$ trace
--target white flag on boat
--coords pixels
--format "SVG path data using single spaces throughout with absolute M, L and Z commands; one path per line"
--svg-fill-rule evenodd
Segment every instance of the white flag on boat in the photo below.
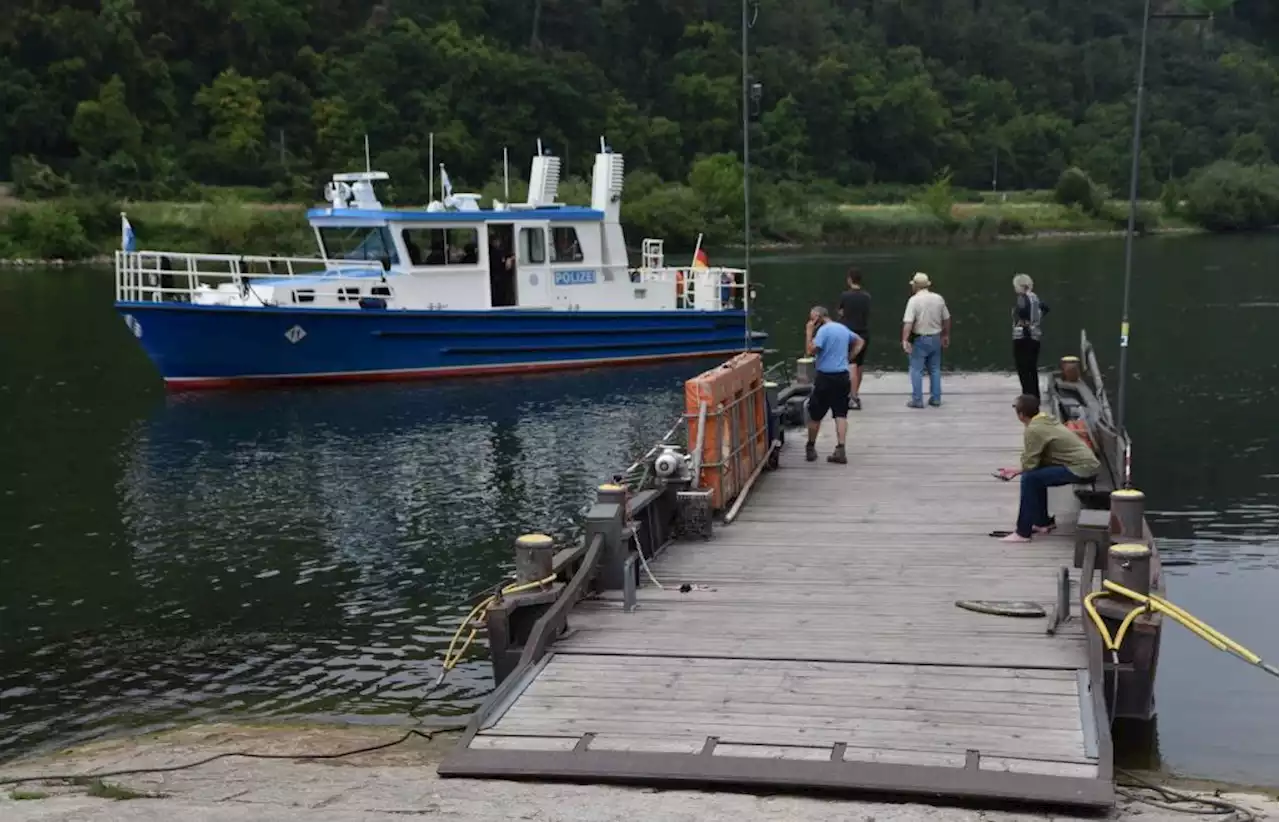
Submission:
M 122 250 L 126 252 L 133 252 L 136 248 L 136 240 L 134 231 L 127 218 L 126 214 L 122 211 L 121 216 L 121 232 Z
M 451 181 L 443 164 L 440 164 L 440 171 L 442 192 L 446 200 L 452 197 L 453 194 Z

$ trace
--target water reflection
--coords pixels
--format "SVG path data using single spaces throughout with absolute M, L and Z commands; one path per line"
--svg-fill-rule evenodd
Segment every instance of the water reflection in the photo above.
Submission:
M 120 449 L 122 470 L 116 488 L 123 532 L 104 582 L 131 603 L 127 611 L 102 605 L 106 618 L 92 629 L 45 643 L 35 636 L 19 644 L 0 678 L 0 750 L 13 750 L 53 736 L 75 739 L 109 726 L 170 721 L 237 712 L 340 715 L 403 713 L 438 675 L 440 653 L 458 619 L 458 598 L 502 574 L 514 536 L 533 529 L 568 539 L 605 466 L 622 466 L 667 428 L 679 408 L 679 385 L 706 363 L 462 383 L 174 396 L 128 430 Z M 465 712 L 490 685 L 489 666 L 478 661 L 457 669 L 433 705 L 437 714 Z

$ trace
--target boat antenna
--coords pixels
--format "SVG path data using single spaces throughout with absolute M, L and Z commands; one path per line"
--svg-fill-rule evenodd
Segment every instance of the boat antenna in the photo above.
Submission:
M 434 192 L 435 178 L 434 171 L 435 167 L 434 156 L 434 132 L 429 132 L 429 192 L 428 203 L 434 201 Z
M 504 202 L 510 202 L 509 175 L 509 171 L 508 156 L 509 158 L 508 148 L 504 146 L 503 151 L 503 172 L 504 194 Z
M 371 173 L 371 169 L 370 146 L 368 134 L 365 132 L 364 139 L 364 149 L 366 164 L 366 173 Z

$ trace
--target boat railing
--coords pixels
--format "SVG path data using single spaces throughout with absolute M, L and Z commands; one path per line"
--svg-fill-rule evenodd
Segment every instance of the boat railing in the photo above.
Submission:
M 747 309 L 749 298 L 747 272 L 743 269 L 723 267 L 696 268 L 692 267 L 665 267 L 644 267 L 637 270 L 640 282 L 653 282 L 674 283 L 676 287 L 676 308 L 710 310 Z
M 198 293 L 217 289 L 220 285 L 232 283 L 245 298 L 251 296 L 250 278 L 307 276 L 314 277 L 349 275 L 353 272 L 383 272 L 382 262 L 375 260 L 327 260 L 323 258 L 216 254 L 158 251 L 116 251 L 115 260 L 117 301 L 125 302 L 192 302 Z

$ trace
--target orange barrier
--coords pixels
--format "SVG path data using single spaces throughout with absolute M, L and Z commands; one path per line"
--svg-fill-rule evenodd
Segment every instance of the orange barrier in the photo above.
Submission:
M 766 457 L 768 449 L 767 402 L 765 398 L 762 359 L 758 353 L 741 353 L 723 364 L 685 382 L 685 410 L 691 450 L 696 448 L 700 428 L 704 428 L 698 480 L 699 486 L 712 490 L 712 509 L 721 511 L 737 496 L 750 476 Z M 707 405 L 705 425 L 698 423 L 703 402 Z

